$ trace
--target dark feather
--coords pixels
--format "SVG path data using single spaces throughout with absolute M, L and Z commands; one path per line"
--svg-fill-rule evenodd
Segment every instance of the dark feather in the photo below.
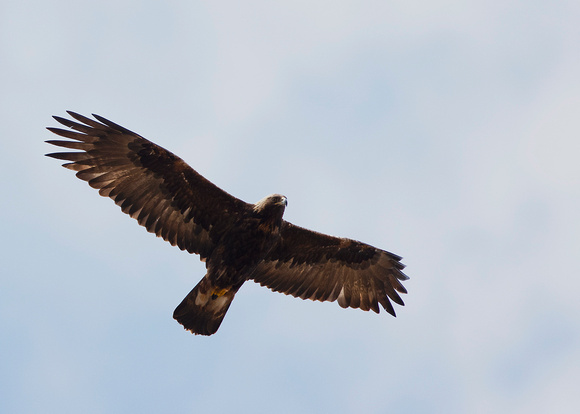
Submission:
M 234 221 L 236 212 L 249 211 L 252 206 L 228 194 L 211 183 L 191 168 L 177 156 L 127 129 L 100 116 L 94 116 L 99 122 L 70 111 L 70 115 L 78 122 L 55 116 L 55 120 L 74 131 L 57 128 L 48 128 L 51 132 L 74 141 L 51 140 L 47 142 L 55 146 L 84 151 L 80 152 L 65 152 L 46 154 L 51 157 L 71 162 L 64 167 L 77 171 L 77 177 L 87 182 L 102 195 L 112 198 L 124 211 L 135 218 L 150 231 L 185 250 L 207 257 L 214 246 L 214 241 L 220 238 L 221 234 L 211 234 L 210 230 L 216 222 Z M 133 215 L 141 210 L 140 218 Z
M 350 307 L 379 312 L 378 304 L 394 316 L 395 312 L 388 298 L 398 304 L 405 305 L 396 291 L 407 293 L 399 282 L 409 278 L 400 271 L 405 266 L 400 262 L 401 257 L 357 241 L 329 236 L 309 230 L 284 222 L 281 232 L 281 240 L 259 265 L 252 277 L 254 281 L 273 290 L 299 297 L 323 301 L 338 301 L 342 307 Z

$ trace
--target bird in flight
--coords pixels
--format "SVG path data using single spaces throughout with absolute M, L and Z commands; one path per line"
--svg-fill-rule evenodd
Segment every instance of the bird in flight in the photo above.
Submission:
M 76 176 L 98 190 L 100 195 L 111 198 L 122 210 L 151 232 L 183 250 L 200 255 L 208 272 L 176 308 L 172 317 L 194 334 L 211 335 L 217 331 L 235 295 L 245 281 L 252 280 L 277 292 L 315 301 L 338 301 L 338 305 L 379 313 L 379 303 L 389 314 L 396 316 L 391 301 L 404 306 L 399 293 L 408 293 L 400 282 L 409 279 L 402 271 L 401 257 L 358 241 L 326 235 L 291 224 L 282 218 L 288 201 L 284 195 L 270 194 L 254 204 L 247 203 L 222 190 L 195 171 L 179 157 L 128 129 L 97 115 L 93 119 L 68 111 L 73 120 L 55 116 L 55 120 L 69 129 L 48 127 L 50 131 L 69 140 L 50 140 L 45 142 L 74 151 L 50 153 L 46 156 L 66 161 L 63 167 L 77 172 Z

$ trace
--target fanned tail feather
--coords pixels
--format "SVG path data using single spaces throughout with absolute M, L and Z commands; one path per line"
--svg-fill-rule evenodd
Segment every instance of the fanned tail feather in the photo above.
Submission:
M 204 277 L 193 290 L 189 293 L 175 310 L 173 316 L 184 328 L 195 334 L 210 336 L 215 333 L 221 324 L 238 289 L 219 289 L 212 285 L 211 281 Z

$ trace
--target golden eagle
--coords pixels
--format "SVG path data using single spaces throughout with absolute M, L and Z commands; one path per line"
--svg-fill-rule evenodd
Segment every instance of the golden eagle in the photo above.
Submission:
M 407 293 L 401 282 L 409 278 L 402 272 L 401 257 L 355 240 L 334 237 L 302 228 L 282 219 L 288 199 L 280 194 L 270 195 L 254 204 L 248 204 L 222 190 L 203 177 L 177 156 L 137 134 L 98 115 L 93 115 L 96 121 L 68 110 L 69 115 L 78 122 L 56 116 L 54 120 L 71 129 L 48 128 L 51 132 L 72 140 L 48 140 L 50 144 L 78 151 L 52 153 L 47 156 L 67 161 L 63 166 L 77 172 L 76 176 L 98 190 L 100 195 L 111 198 L 126 213 L 151 232 L 183 250 L 199 255 L 206 265 L 207 273 L 174 311 L 173 317 L 188 330 L 196 334 L 211 335 L 217 331 L 236 293 L 245 281 L 252 280 L 273 290 L 304 299 L 323 301 L 337 301 L 342 308 L 350 307 L 379 313 L 379 304 L 394 317 L 395 313 L 389 299 L 400 305 L 405 305 L 397 292 Z

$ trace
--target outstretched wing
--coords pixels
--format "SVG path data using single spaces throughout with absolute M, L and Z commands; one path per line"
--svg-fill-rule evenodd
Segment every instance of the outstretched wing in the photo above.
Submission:
M 398 293 L 408 293 L 400 282 L 409 278 L 401 271 L 404 267 L 399 256 L 354 240 L 334 237 L 305 229 L 291 224 L 283 221 L 281 240 L 258 267 L 252 277 L 254 281 L 273 290 L 304 299 L 323 301 L 337 301 L 342 308 L 350 307 L 380 313 L 378 304 L 395 317 L 395 312 L 389 299 L 400 305 L 404 304 Z
M 123 211 L 135 219 L 149 231 L 187 252 L 200 254 L 202 258 L 207 258 L 223 229 L 234 221 L 238 215 L 252 207 L 220 189 L 191 168 L 180 158 L 137 134 L 98 115 L 93 115 L 99 122 L 69 111 L 69 115 L 81 123 L 54 116 L 55 120 L 71 129 L 48 128 L 51 132 L 72 140 L 48 140 L 50 144 L 79 151 L 46 154 L 51 157 L 71 162 L 62 165 L 76 172 L 78 178 L 88 182 L 91 187 L 98 189 L 100 195 L 111 198 Z

